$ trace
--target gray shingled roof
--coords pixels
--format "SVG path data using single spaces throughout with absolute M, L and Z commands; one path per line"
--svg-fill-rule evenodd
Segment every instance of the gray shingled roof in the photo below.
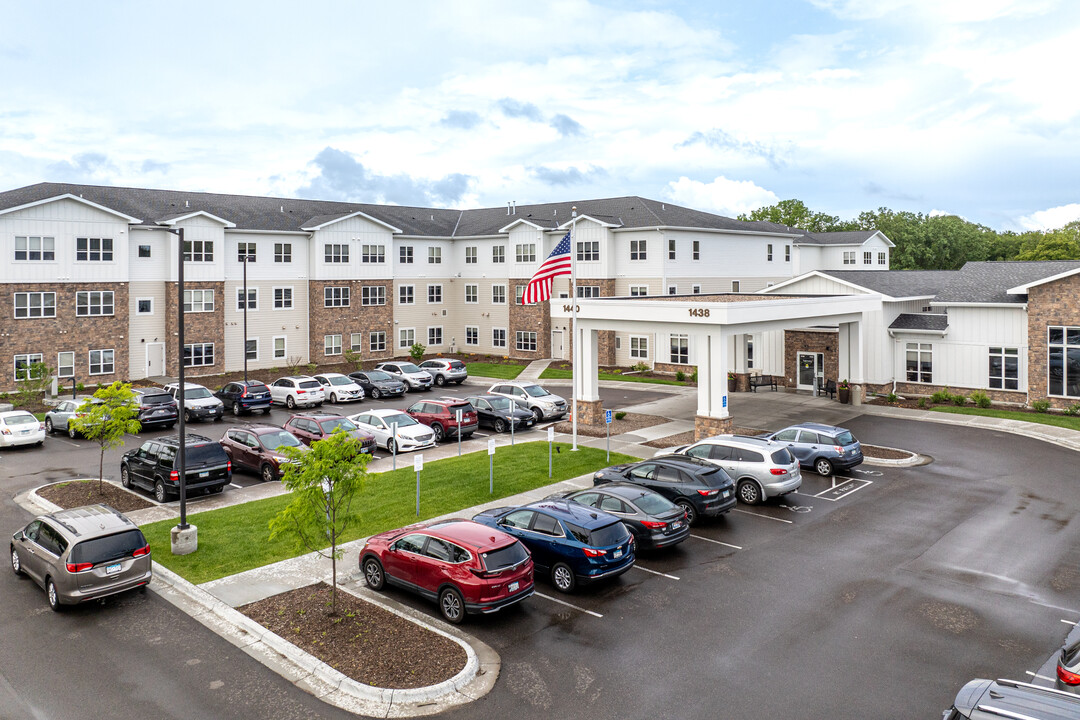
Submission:
M 905 313 L 899 315 L 889 326 L 889 330 L 908 330 L 945 332 L 948 328 L 948 316 L 944 314 L 925 314 Z
M 944 285 L 935 298 L 935 303 L 1023 303 L 1027 301 L 1026 295 L 1010 295 L 1006 293 L 1008 289 L 1079 268 L 1080 261 L 1005 261 L 1001 262 L 970 262 L 965 264 L 951 281 Z
M 959 271 L 939 270 L 907 270 L 879 271 L 857 270 L 843 271 L 829 270 L 820 272 L 826 275 L 887 296 L 896 298 L 905 297 L 933 297 Z
M 808 232 L 801 238 L 795 244 L 822 245 L 860 245 L 880 231 L 876 230 L 865 230 L 863 231 L 852 231 L 813 233 Z
M 316 219 L 343 215 L 359 211 L 400 229 L 407 235 L 435 237 L 463 237 L 498 234 L 498 230 L 517 219 L 529 219 L 544 227 L 553 227 L 570 219 L 572 206 L 576 206 L 580 215 L 587 215 L 622 228 L 675 227 L 784 233 L 792 232 L 783 226 L 765 222 L 744 222 L 663 202 L 634 196 L 518 206 L 512 215 L 503 207 L 465 210 L 412 207 L 341 202 L 58 183 L 41 183 L 0 193 L 0 211 L 65 194 L 71 194 L 145 221 L 201 210 L 234 223 L 240 229 L 279 231 L 298 231 Z

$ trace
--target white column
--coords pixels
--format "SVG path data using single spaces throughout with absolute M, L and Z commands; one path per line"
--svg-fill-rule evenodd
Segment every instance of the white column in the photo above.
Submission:
M 710 412 L 712 392 L 711 388 L 714 378 L 711 367 L 711 357 L 710 338 L 708 334 L 694 335 L 695 355 L 698 371 L 698 401 L 697 416 L 709 416 Z
M 852 351 L 851 342 L 851 335 L 850 331 L 851 323 L 840 323 L 838 331 L 838 346 L 837 350 L 838 364 L 838 376 L 836 380 L 838 383 L 846 378 L 850 380 L 851 374 L 851 355 Z
M 598 388 L 598 338 L 597 331 L 586 327 L 580 327 L 585 324 L 579 319 L 578 324 L 577 337 L 575 342 L 580 349 L 578 356 L 580 366 L 575 368 L 574 378 L 577 388 L 577 401 L 599 401 Z
M 729 346 L 731 342 L 730 336 L 723 336 L 718 330 L 714 333 L 703 333 L 695 336 L 697 365 L 698 369 L 698 415 L 710 417 L 724 418 L 729 416 L 727 385 L 727 373 L 730 366 L 730 357 Z
M 852 383 L 863 383 L 865 379 L 863 334 L 860 322 L 839 323 L 838 344 L 839 376 L 836 381 L 847 380 Z
M 733 344 L 733 353 L 731 366 L 734 371 L 740 373 L 748 372 L 746 365 L 747 345 L 748 335 L 744 333 L 740 333 L 732 336 Z

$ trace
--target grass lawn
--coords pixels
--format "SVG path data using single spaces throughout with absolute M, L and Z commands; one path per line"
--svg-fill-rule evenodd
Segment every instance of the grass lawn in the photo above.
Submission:
M 495 493 L 489 495 L 488 454 L 484 451 L 427 463 L 421 474 L 420 519 L 427 519 L 595 471 L 608 465 L 604 450 L 582 447 L 576 452 L 569 452 L 569 444 L 555 444 L 563 451 L 553 455 L 553 478 L 548 479 L 548 443 L 529 442 L 499 449 L 494 457 Z M 173 519 L 141 526 L 151 546 L 154 559 L 195 584 L 203 583 L 308 552 L 289 539 L 269 540 L 268 522 L 292 500 L 290 494 L 191 515 L 188 519 L 198 527 L 198 551 L 188 556 L 175 556 L 171 553 L 170 528 L 177 524 Z M 357 519 L 347 532 L 344 542 L 417 522 L 415 503 L 416 475 L 407 456 L 403 459 L 410 467 L 369 476 L 364 492 L 353 501 Z M 612 452 L 610 465 L 635 460 L 628 456 Z
M 669 385 L 684 386 L 688 383 L 672 379 L 658 378 L 645 376 L 616 374 L 603 372 L 598 372 L 598 380 L 604 380 L 621 381 Z M 548 367 L 540 374 L 540 379 L 572 379 L 572 371 L 564 369 Z
M 930 409 L 937 412 L 957 414 L 975 415 L 1008 419 L 1054 426 L 1080 431 L 1080 416 L 1071 416 L 1058 414 L 1021 412 L 988 408 L 971 408 L 952 406 L 937 406 Z
M 469 376 L 477 376 L 494 378 L 499 379 L 514 379 L 524 370 L 525 366 L 521 365 L 475 362 L 469 362 L 467 367 Z

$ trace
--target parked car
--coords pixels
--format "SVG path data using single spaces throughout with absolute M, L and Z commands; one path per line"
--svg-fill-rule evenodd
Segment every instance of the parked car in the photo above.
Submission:
M 392 397 L 404 395 L 407 390 L 407 383 L 381 370 L 373 370 L 369 371 L 355 371 L 348 376 L 358 383 L 369 398 L 378 399 L 384 397 Z
M 637 550 L 667 548 L 683 541 L 690 535 L 690 527 L 684 510 L 653 490 L 631 483 L 617 482 L 604 484 L 591 489 L 564 492 L 553 495 L 550 499 L 565 499 L 606 512 L 620 519 L 633 536 Z
M 564 398 L 550 393 L 538 384 L 526 381 L 503 381 L 492 385 L 487 393 L 503 396 L 515 401 L 518 405 L 528 409 L 533 413 L 537 423 L 547 420 L 556 420 L 565 416 L 568 410 L 568 406 Z
M 848 430 L 833 426 L 815 423 L 802 423 L 784 429 L 767 436 L 771 440 L 784 444 L 797 459 L 802 467 L 814 469 L 819 475 L 828 476 L 839 470 L 847 470 L 863 463 L 863 456 L 860 444 Z
M 270 414 L 272 398 L 269 388 L 260 381 L 252 380 L 242 381 L 228 382 L 214 394 L 232 411 L 235 416 L 260 410 L 266 414 Z
M 284 424 L 284 429 L 290 432 L 306 445 L 310 445 L 340 430 L 361 442 L 363 452 L 373 454 L 376 448 L 376 441 L 373 433 L 362 431 L 349 419 L 335 414 L 325 413 L 304 413 L 294 415 Z
M 119 512 L 106 505 L 93 505 L 64 510 L 37 517 L 13 535 L 10 547 L 11 564 L 15 575 L 27 575 L 45 590 L 49 606 L 56 612 L 65 605 L 72 605 L 147 586 L 152 579 L 152 565 L 149 545 L 137 525 Z
M 702 517 L 715 517 L 731 510 L 736 505 L 735 488 L 731 479 L 722 469 L 704 461 L 689 457 L 664 457 L 627 464 L 616 465 L 596 472 L 593 477 L 594 486 L 599 486 L 606 483 L 628 481 L 659 493 L 680 507 L 685 512 L 687 523 L 693 525 Z
M 366 542 L 359 555 L 359 566 L 369 587 L 379 591 L 388 583 L 412 591 L 437 602 L 443 618 L 451 623 L 460 624 L 467 614 L 492 613 L 524 600 L 534 593 L 533 562 L 527 549 L 514 537 L 468 520 L 454 519 L 420 524 L 375 535 Z
M 432 429 L 436 442 L 449 438 L 455 438 L 459 435 L 464 439 L 468 439 L 478 427 L 477 411 L 467 402 L 445 398 L 440 399 L 416 402 L 406 410 L 407 414 Z M 462 423 L 458 424 L 457 415 L 460 410 Z
M 381 363 L 376 366 L 376 370 L 380 370 L 404 382 L 408 387 L 408 391 L 423 390 L 430 390 L 433 380 L 431 375 L 413 363 L 393 361 Z
M 324 393 L 331 404 L 342 402 L 360 401 L 364 399 L 364 390 L 352 377 L 339 373 L 325 373 L 312 376 L 323 386 Z
M 376 443 L 390 452 L 404 452 L 435 447 L 434 434 L 431 429 L 417 421 L 401 410 L 391 409 L 374 409 L 353 415 L 348 418 L 361 430 L 374 435 Z M 394 424 L 397 425 L 396 437 L 392 437 Z
M 951 708 L 943 712 L 943 720 L 989 720 L 997 718 L 1011 718 L 1019 720 L 1073 720 L 1080 717 L 1080 697 L 1054 689 L 1006 679 L 991 680 L 987 679 L 976 679 L 967 683 L 958 693 Z
M 543 500 L 523 506 L 493 508 L 474 516 L 475 521 L 507 533 L 521 541 L 531 551 L 537 572 L 548 574 L 554 586 L 561 592 L 572 592 L 576 586 L 618 576 L 631 568 L 635 560 L 634 538 L 619 519 L 612 515 L 563 500 Z
M 74 399 L 62 401 L 45 413 L 45 429 L 47 434 L 58 432 L 67 432 L 71 438 L 76 438 L 78 434 L 70 420 L 83 415 L 78 411 L 85 402 L 100 403 L 101 401 L 91 396 L 85 396 Z
M 292 461 L 281 454 L 281 449 L 289 447 L 299 448 L 305 452 L 308 448 L 293 433 L 274 425 L 260 425 L 252 424 L 229 429 L 223 435 L 220 442 L 231 462 L 234 469 L 248 469 L 257 473 L 264 482 L 279 480 L 283 473 L 283 465 Z
M 208 389 L 200 384 L 185 383 L 184 398 L 179 397 L 179 383 L 172 383 L 164 386 L 164 390 L 177 401 L 184 414 L 185 423 L 195 420 L 221 420 L 224 414 L 224 403 Z
M 437 358 L 424 361 L 418 365 L 420 369 L 428 372 L 433 377 L 435 385 L 442 386 L 451 382 L 461 385 L 468 376 L 467 368 L 465 364 L 459 360 Z
M 144 430 L 155 426 L 171 429 L 179 419 L 179 411 L 177 402 L 172 396 L 163 390 L 154 388 L 146 389 L 138 388 L 132 390 L 135 394 L 135 401 L 138 405 L 137 419 Z
M 174 466 L 180 442 L 178 434 L 146 441 L 138 448 L 127 451 L 121 459 L 121 483 L 126 488 L 139 487 L 151 490 L 159 503 L 165 503 L 172 495 L 180 495 L 179 472 Z M 199 435 L 189 434 L 184 437 L 186 490 L 203 490 L 216 493 L 221 492 L 231 480 L 231 462 L 221 443 Z
M 1080 695 L 1080 640 L 1061 648 L 1056 668 L 1056 687 L 1061 690 Z
M 479 425 L 483 427 L 489 427 L 500 433 L 508 431 L 512 424 L 515 430 L 530 429 L 535 423 L 535 417 L 532 412 L 520 407 L 512 399 L 499 395 L 494 395 L 471 396 L 465 398 L 477 412 Z
M 660 450 L 653 457 L 687 456 L 706 461 L 722 468 L 736 484 L 739 500 L 747 504 L 760 504 L 769 498 L 778 497 L 795 491 L 803 484 L 798 460 L 781 444 L 761 437 L 729 435 L 717 435 L 688 445 Z
M 46 437 L 46 424 L 38 420 L 36 416 L 28 412 L 20 410 L 0 412 L 0 447 L 9 447 L 25 445 L 42 445 Z
M 320 406 L 325 400 L 323 386 L 314 378 L 306 376 L 286 376 L 276 380 L 269 386 L 272 402 L 284 405 L 291 410 L 299 406 L 304 407 Z

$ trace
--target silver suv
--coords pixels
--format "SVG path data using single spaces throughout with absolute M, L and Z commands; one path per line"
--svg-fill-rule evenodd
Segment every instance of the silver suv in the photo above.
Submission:
M 179 383 L 172 383 L 164 386 L 164 390 L 176 400 L 181 411 L 184 415 L 185 422 L 189 423 L 195 420 L 222 420 L 224 412 L 224 403 L 208 389 L 202 385 L 191 383 L 185 383 L 185 390 L 183 398 L 179 397 Z
M 499 395 L 512 399 L 520 406 L 531 411 L 534 415 L 537 423 L 547 420 L 557 420 L 565 416 L 568 410 L 568 406 L 565 399 L 549 392 L 536 383 L 524 381 L 504 381 L 492 385 L 488 390 L 489 394 Z
M 693 444 L 660 450 L 655 456 L 679 454 L 702 459 L 723 468 L 735 483 L 739 500 L 747 504 L 759 504 L 768 498 L 777 497 L 796 491 L 803 484 L 799 463 L 783 444 L 757 437 L 732 435 L 720 435 L 701 440 Z
M 61 511 L 38 517 L 13 535 L 10 548 L 12 568 L 16 575 L 28 575 L 45 589 L 49 605 L 56 612 L 64 605 L 77 604 L 148 585 L 152 576 L 150 548 L 140 529 L 121 513 L 106 505 L 92 505 Z
M 419 364 L 419 368 L 433 376 L 435 385 L 442 386 L 452 382 L 460 385 L 468 377 L 467 366 L 459 360 L 445 359 L 429 359 Z

